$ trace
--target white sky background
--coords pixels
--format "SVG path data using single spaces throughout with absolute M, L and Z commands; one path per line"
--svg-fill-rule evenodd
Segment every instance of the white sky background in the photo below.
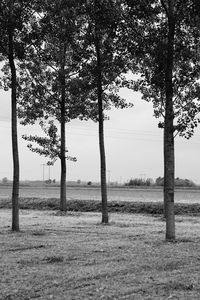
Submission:
M 120 94 L 128 100 L 134 103 L 134 107 L 129 109 L 112 109 L 106 114 L 110 116 L 110 120 L 105 122 L 105 143 L 107 162 L 107 174 L 108 180 L 112 181 L 125 182 L 132 178 L 138 177 L 147 178 L 149 177 L 154 179 L 163 175 L 163 131 L 157 127 L 158 120 L 153 117 L 153 113 L 152 104 L 141 100 L 140 93 L 134 93 L 124 88 Z M 77 157 L 77 162 L 67 162 L 67 180 L 77 180 L 97 182 L 100 178 L 99 146 L 98 141 L 98 124 L 91 121 L 85 122 L 76 120 L 66 125 L 67 134 L 66 138 L 69 154 Z M 197 183 L 200 183 L 200 127 L 189 141 L 179 137 L 175 138 L 176 152 L 176 177 L 186 178 L 191 179 Z M 10 107 L 10 92 L 0 91 L 0 143 L 1 147 L 0 156 L 0 180 L 4 177 L 12 178 L 12 161 Z M 43 176 L 43 169 L 42 164 L 46 163 L 47 159 L 36 154 L 27 149 L 26 143 L 21 137 L 23 133 L 40 135 L 41 132 L 39 127 L 33 126 L 25 127 L 19 124 L 18 129 L 19 144 L 20 166 L 20 180 L 42 180 Z M 50 169 L 51 173 L 51 179 L 60 180 L 60 160 Z M 45 167 L 45 179 L 48 179 L 49 173 L 48 167 Z

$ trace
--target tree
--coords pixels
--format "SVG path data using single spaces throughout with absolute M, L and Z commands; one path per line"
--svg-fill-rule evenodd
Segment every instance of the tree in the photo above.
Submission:
M 66 212 L 66 158 L 75 161 L 75 158 L 70 157 L 66 157 L 66 139 L 65 126 L 67 122 L 79 116 L 83 117 L 84 113 L 83 105 L 74 93 L 73 89 L 76 73 L 77 65 L 80 59 L 74 53 L 74 47 L 76 50 L 77 31 L 79 27 L 76 16 L 76 1 L 68 1 L 68 2 L 58 0 L 53 2 L 49 5 L 49 1 L 44 1 L 41 6 L 42 17 L 39 18 L 39 27 L 40 39 L 44 42 L 40 46 L 35 48 L 27 64 L 21 64 L 21 71 L 23 75 L 21 79 L 21 88 L 20 93 L 21 99 L 19 111 L 19 115 L 22 120 L 22 124 L 35 123 L 38 119 L 44 130 L 45 128 L 44 122 L 50 118 L 49 126 L 45 132 L 48 137 L 24 136 L 25 139 L 30 142 L 36 142 L 41 148 L 35 148 L 28 144 L 29 148 L 33 151 L 50 157 L 52 159 L 60 158 L 61 166 L 60 201 L 60 209 Z M 57 128 L 51 119 L 56 119 L 60 127 L 60 137 L 57 133 Z
M 24 59 L 32 41 L 33 43 L 33 37 L 31 34 L 31 29 L 30 22 L 34 23 L 33 8 L 34 4 L 26 1 L 10 0 L 2 0 L 0 3 L 0 59 L 5 62 L 7 62 L 10 74 L 9 73 L 10 82 L 8 85 L 11 90 L 11 108 L 12 116 L 11 120 L 12 124 L 12 144 L 13 166 L 13 176 L 12 199 L 12 231 L 19 231 L 19 159 L 18 148 L 17 125 L 17 105 L 18 83 L 16 67 L 16 63 Z M 7 68 L 2 69 L 6 72 Z
M 102 76 L 102 67 L 101 48 L 102 38 L 99 17 L 99 12 L 101 8 L 98 4 L 97 1 L 94 1 L 94 41 L 96 56 L 96 79 L 97 87 L 98 107 L 98 111 L 99 133 L 99 143 L 100 155 L 101 173 L 100 171 L 101 177 L 101 183 L 102 205 L 102 223 L 108 223 L 107 197 L 106 178 L 106 160 L 105 156 L 104 133 L 104 128 L 103 105 L 103 99 Z
M 102 223 L 108 223 L 107 194 L 106 167 L 106 159 L 104 137 L 104 121 L 106 117 L 104 111 L 107 109 L 113 104 L 117 107 L 128 107 L 123 98 L 122 100 L 117 93 L 120 85 L 121 85 L 124 78 L 122 74 L 127 72 L 126 64 L 127 62 L 126 57 L 123 57 L 123 48 L 119 41 L 121 21 L 121 1 L 95 0 L 89 0 L 85 2 L 85 10 L 83 20 L 82 41 L 79 42 L 84 45 L 83 46 L 84 51 L 82 55 L 83 58 L 81 68 L 79 72 L 79 77 L 85 84 L 86 89 L 88 92 L 87 99 L 97 107 L 98 114 L 94 111 L 92 116 L 90 117 L 98 121 L 99 137 L 100 163 L 101 192 L 102 208 Z
M 175 170 L 174 159 L 174 119 L 173 96 L 173 82 L 174 56 L 174 50 L 175 28 L 175 23 L 174 0 L 168 0 L 168 4 L 162 1 L 162 6 L 164 7 L 166 15 L 167 21 L 167 31 L 166 54 L 165 71 L 164 69 L 165 77 L 165 107 L 164 130 L 164 203 L 165 207 L 166 227 L 166 240 L 175 240 L 175 228 L 174 205 L 174 175 Z
M 164 116 L 164 122 L 159 122 L 159 127 L 164 128 L 164 208 L 166 219 L 166 240 L 175 240 L 174 193 L 174 167 L 175 163 L 174 152 L 174 138 L 176 134 L 192 136 L 194 127 L 197 126 L 199 109 L 199 84 L 200 64 L 198 47 L 199 41 L 199 34 L 194 20 L 195 18 L 194 11 L 191 7 L 191 1 L 166 0 L 156 1 L 145 1 L 135 2 L 127 1 L 131 17 L 130 28 L 134 22 L 139 30 L 137 36 L 135 33 L 137 28 L 132 28 L 132 34 L 134 33 L 135 40 L 132 43 L 130 35 L 128 48 L 133 57 L 133 65 L 132 70 L 138 72 L 141 76 L 139 80 L 131 86 L 136 90 L 140 90 L 143 94 L 143 98 L 148 101 L 152 101 L 154 108 L 154 115 L 159 118 Z M 136 15 L 138 18 L 136 22 Z
M 106 179 L 106 173 L 103 124 L 105 117 L 103 110 L 110 108 L 110 102 L 112 102 L 118 107 L 124 107 L 128 106 L 124 102 L 117 94 L 117 82 L 121 83 L 119 78 L 122 72 L 125 71 L 124 61 L 121 57 L 120 46 L 116 56 L 118 28 L 116 24 L 116 19 L 119 11 L 115 7 L 116 1 L 98 1 L 80 1 L 76 2 L 78 10 L 73 20 L 73 15 L 75 2 L 71 1 L 67 4 L 62 1 L 58 1 L 57 5 L 45 8 L 47 14 L 44 18 L 45 43 L 48 45 L 45 49 L 44 54 L 46 58 L 42 60 L 43 64 L 49 64 L 52 68 L 52 60 L 48 58 L 55 55 L 54 62 L 54 69 L 56 58 L 59 53 L 67 55 L 64 60 L 67 64 L 63 63 L 60 72 L 60 76 L 55 76 L 53 85 L 48 85 L 47 89 L 52 86 L 51 96 L 45 105 L 47 114 L 53 113 L 54 117 L 59 110 L 55 106 L 55 98 L 61 95 L 61 99 L 64 99 L 67 92 L 67 105 L 65 102 L 65 111 L 70 106 L 72 114 L 68 113 L 65 117 L 69 120 L 75 117 L 84 118 L 91 118 L 99 121 L 99 135 L 101 174 L 102 202 L 102 223 L 108 223 Z M 39 80 L 40 91 L 41 89 L 41 82 L 45 83 L 49 81 L 49 68 L 46 75 L 42 72 L 41 80 Z M 67 31 L 63 25 L 62 20 L 67 23 Z M 65 51 L 58 47 L 57 45 L 61 45 L 65 47 Z M 37 112 L 37 117 L 43 115 L 40 108 L 40 113 Z M 49 101 L 51 104 L 53 99 L 54 105 L 50 105 L 49 111 Z M 67 11 L 62 10 L 66 5 Z M 73 9 L 68 10 L 71 4 Z M 64 69 L 66 78 L 63 77 Z M 62 92 L 58 92 L 60 87 Z M 52 91 L 57 93 L 52 95 Z M 109 19 L 112 14 L 112 20 Z M 53 17 L 56 20 L 52 22 Z M 54 38 L 51 36 L 54 32 Z M 61 139 L 61 145 L 64 136 Z M 65 89 L 63 88 L 65 81 Z M 66 45 L 66 38 L 68 42 Z

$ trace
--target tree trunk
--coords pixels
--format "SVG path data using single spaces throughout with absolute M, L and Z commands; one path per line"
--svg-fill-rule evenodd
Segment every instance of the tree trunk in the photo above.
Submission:
M 13 175 L 12 198 L 12 230 L 15 231 L 19 231 L 19 158 L 18 149 L 17 126 L 17 88 L 16 71 L 14 59 L 14 54 L 13 35 L 14 29 L 13 31 L 12 16 L 13 4 L 11 0 L 10 2 L 10 24 L 8 29 L 9 45 L 9 54 L 8 52 L 9 63 L 11 71 L 11 109 L 12 131 L 12 142 L 13 164 Z
M 175 172 L 174 155 L 174 131 L 173 122 L 174 118 L 173 103 L 173 84 L 172 80 L 173 70 L 173 63 L 174 41 L 175 28 L 174 13 L 174 5 L 173 0 L 168 0 L 168 35 L 167 54 L 167 58 L 165 80 L 166 95 L 165 114 L 164 137 L 164 211 L 166 219 L 166 240 L 175 240 L 175 227 L 174 204 L 174 177 Z
M 66 120 L 65 115 L 66 117 L 65 106 L 66 97 L 65 88 L 65 59 L 66 47 L 64 43 L 61 56 L 62 56 L 61 61 L 61 77 L 60 75 L 61 83 L 61 117 L 60 121 L 61 125 L 61 153 L 60 151 L 61 157 L 60 155 L 61 163 L 61 173 L 60 192 L 60 210 L 62 211 L 66 211 L 66 150 L 65 152 L 66 148 L 65 127 Z
M 98 107 L 99 129 L 99 138 L 100 160 L 100 169 L 101 187 L 102 209 L 102 223 L 108 223 L 108 217 L 107 198 L 107 193 L 106 172 L 106 159 L 105 155 L 104 136 L 104 126 L 103 105 L 103 101 L 102 94 L 103 96 L 102 87 L 102 66 L 101 62 L 100 45 L 100 41 L 98 31 L 96 25 L 95 32 L 95 46 L 97 58 L 97 67 L 96 71 L 97 83 Z

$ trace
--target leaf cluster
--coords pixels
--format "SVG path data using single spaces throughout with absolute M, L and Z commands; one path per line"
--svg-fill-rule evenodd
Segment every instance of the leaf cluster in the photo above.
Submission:
M 0 3 L 0 46 L 1 60 L 5 60 L 8 59 L 8 52 L 9 35 L 11 32 L 13 39 L 13 45 L 15 58 L 19 60 L 23 60 L 26 56 L 33 44 L 37 44 L 39 41 L 36 34 L 37 28 L 37 20 L 36 7 L 37 1 L 16 0 L 14 1 L 2 0 Z

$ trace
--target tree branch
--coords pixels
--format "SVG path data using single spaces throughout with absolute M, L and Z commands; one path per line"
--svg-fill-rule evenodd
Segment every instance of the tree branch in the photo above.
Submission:
M 8 53 L 6 49 L 3 45 L 1 41 L 0 42 L 0 47 L 2 50 L 4 55 L 8 56 Z
M 41 50 L 42 52 L 42 49 L 39 50 L 39 49 L 37 49 L 34 45 L 35 50 L 37 51 L 37 55 L 42 59 L 44 59 L 44 57 L 43 57 L 41 52 L 39 51 Z M 58 72 L 58 70 L 45 60 L 45 63 L 51 68 L 55 71 Z

